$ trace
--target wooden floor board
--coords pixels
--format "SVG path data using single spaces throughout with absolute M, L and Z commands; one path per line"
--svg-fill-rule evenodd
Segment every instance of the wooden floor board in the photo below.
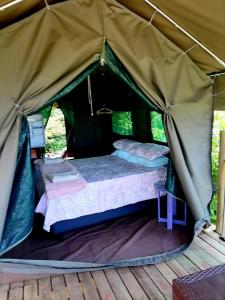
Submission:
M 173 271 L 177 276 L 177 277 L 181 277 L 189 274 L 187 270 L 176 260 L 175 259 L 171 259 L 166 262 L 167 264 Z
M 159 271 L 154 265 L 150 265 L 148 266 L 144 266 L 144 268 L 147 273 L 155 284 L 157 285 L 159 289 L 166 299 L 172 299 L 172 289 L 170 284 L 169 283 Z
M 37 300 L 38 298 L 38 291 L 37 280 L 29 280 L 24 283 L 24 300 Z
M 155 265 L 156 267 L 164 277 L 169 283 L 171 286 L 172 284 L 173 279 L 177 278 L 177 276 L 173 270 L 164 262 L 160 262 L 162 263 L 159 263 Z
M 215 232 L 207 230 L 194 240 L 190 247 L 181 254 L 173 259 L 154 265 L 150 265 L 135 267 L 110 269 L 92 272 L 77 273 L 60 275 L 22 282 L 18 282 L 9 284 L 0 284 L 0 300 L 133 300 L 140 300 L 153 299 L 157 300 L 172 299 L 172 282 L 174 278 L 184 276 L 225 262 L 225 243 L 219 240 L 219 235 Z
M 205 233 L 203 233 L 202 235 L 201 233 L 200 239 L 204 240 L 206 242 L 211 246 L 217 250 L 225 256 L 225 243 L 223 244 L 222 244 L 217 240 L 216 240 L 210 236 Z
M 158 288 L 151 279 L 146 272 L 143 267 L 134 267 L 130 268 L 137 281 L 138 281 L 140 285 L 143 289 L 149 298 L 153 300 L 162 300 L 166 298 L 162 295 L 162 294 Z
M 129 292 L 128 291 L 122 280 L 119 275 L 116 269 L 108 269 L 110 270 L 105 270 L 104 272 L 110 285 L 117 300 L 130 300 L 132 299 Z
M 129 292 L 131 295 L 132 299 L 137 300 L 145 300 L 149 299 L 146 294 L 143 290 L 138 282 L 129 268 L 118 268 L 118 270 L 117 270 L 122 280 L 129 291 Z
M 189 248 L 184 251 L 184 255 L 186 256 L 193 262 L 202 270 L 204 270 L 213 266 L 215 266 L 219 264 L 219 261 L 212 257 L 205 251 L 197 245 L 193 243 L 192 244 Z
M 56 276 L 52 276 L 51 279 L 52 287 L 54 296 L 54 300 L 61 300 L 68 299 L 68 295 L 66 286 L 65 285 L 65 280 L 63 275 L 58 275 Z
M 181 254 L 175 258 L 178 263 L 186 269 L 189 274 L 196 272 L 198 272 L 200 269 L 197 265 L 184 254 Z
M 38 287 L 39 299 L 42 300 L 51 300 L 52 298 L 52 292 L 51 281 L 50 277 L 44 277 L 46 278 L 42 278 L 38 280 L 37 279 Z
M 211 256 L 216 259 L 219 263 L 225 263 L 225 256 L 211 245 L 210 245 L 205 241 L 203 239 L 199 238 L 200 239 L 196 239 L 195 244 L 196 244 L 209 254 Z
M 78 277 L 78 275 L 76 274 L 70 273 L 72 274 L 66 274 L 64 275 L 65 281 L 67 288 L 68 296 L 70 300 L 84 300 L 84 296 L 83 293 Z
M 8 298 L 10 300 L 23 300 L 23 288 L 21 285 L 20 287 L 12 288 L 11 287 L 9 291 Z
M 10 283 L 10 289 L 14 289 L 19 288 L 24 286 L 24 282 L 22 281 L 20 282 L 16 282 Z
M 82 289 L 84 294 L 84 298 L 87 300 L 99 300 L 100 298 L 99 293 L 98 293 L 96 285 L 94 281 L 90 272 L 81 272 L 83 273 L 78 273 L 78 275 Z
M 211 237 L 220 243 L 225 246 L 225 242 L 220 239 L 218 233 L 217 233 L 213 230 L 208 229 L 204 231 L 204 233 Z
M 9 287 L 10 289 L 9 284 L 1 284 L 0 287 L 0 299 L 3 300 L 7 300 L 8 298 L 9 289 Z
M 91 273 L 95 282 L 100 295 L 101 299 L 113 300 L 117 300 L 116 299 L 111 288 L 107 279 L 104 272 L 102 271 L 96 271 Z

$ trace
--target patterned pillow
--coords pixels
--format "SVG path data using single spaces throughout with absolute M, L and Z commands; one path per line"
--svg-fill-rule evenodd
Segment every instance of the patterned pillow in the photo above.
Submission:
M 161 145 L 152 143 L 139 143 L 141 144 L 137 145 L 132 148 L 131 148 L 129 152 L 137 156 L 145 158 L 149 160 L 153 160 L 162 156 L 168 153 L 169 152 L 169 148 L 166 146 Z
M 128 151 L 129 151 L 133 148 L 138 145 L 141 145 L 142 143 L 136 141 L 125 139 L 121 139 L 116 141 L 113 143 L 113 146 L 117 149 Z

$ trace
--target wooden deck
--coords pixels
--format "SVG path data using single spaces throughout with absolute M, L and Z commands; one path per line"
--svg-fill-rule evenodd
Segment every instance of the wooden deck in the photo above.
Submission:
M 151 299 L 172 299 L 172 280 L 177 277 L 183 276 L 197 271 L 206 269 L 210 267 L 225 263 L 225 242 L 220 241 L 217 234 L 211 230 L 207 230 L 195 239 L 191 246 L 182 254 L 175 259 L 154 265 L 149 265 L 141 267 L 120 268 L 100 271 L 71 274 L 56 276 L 35 280 L 9 284 L 0 285 L 0 300 L 29 300 L 37 300 L 41 299 L 46 300 L 62 300 L 66 299 L 81 300 L 96 300 L 102 299 L 106 300 L 117 299 L 121 300 L 134 299 L 138 300 Z

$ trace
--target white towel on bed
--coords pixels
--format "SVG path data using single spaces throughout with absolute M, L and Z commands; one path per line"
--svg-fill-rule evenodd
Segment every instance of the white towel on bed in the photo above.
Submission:
M 69 171 L 71 172 L 54 173 L 47 174 L 47 176 L 53 183 L 60 182 L 68 181 L 78 179 L 80 176 L 80 174 L 73 171 Z

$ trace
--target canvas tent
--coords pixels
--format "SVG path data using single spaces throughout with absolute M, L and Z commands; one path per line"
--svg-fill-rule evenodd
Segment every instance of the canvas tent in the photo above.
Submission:
M 107 46 L 120 61 L 140 89 L 151 102 L 163 112 L 165 128 L 173 162 L 189 205 L 196 221 L 197 227 L 201 227 L 206 222 L 210 222 L 207 208 L 212 195 L 212 184 L 210 172 L 210 137 L 212 121 L 213 102 L 212 79 L 205 74 L 189 57 L 186 53 L 169 40 L 154 26 L 144 19 L 136 15 L 116 1 L 110 0 L 103 1 L 83 0 L 79 1 L 69 0 L 64 2 L 45 7 L 34 14 L 16 23 L 6 27 L 0 31 L 0 58 L 1 62 L 0 97 L 1 108 L 0 113 L 0 126 L 1 130 L 0 141 L 0 164 L 1 200 L 0 207 L 1 215 L 0 222 L 1 246 L 2 252 L 19 242 L 28 235 L 31 229 L 30 219 L 33 212 L 30 189 L 21 182 L 20 188 L 24 188 L 23 193 L 27 198 L 18 196 L 18 190 L 13 192 L 13 183 L 18 155 L 18 141 L 20 136 L 20 153 L 26 148 L 26 139 L 20 135 L 21 127 L 21 119 L 43 107 L 57 94 L 74 81 L 76 86 L 86 71 L 91 72 L 91 68 L 96 64 L 103 63 L 113 68 L 114 64 L 107 50 Z M 23 272 L 31 272 L 35 273 L 46 272 L 61 272 L 60 267 L 69 270 L 103 267 L 100 265 L 79 263 L 38 261 L 11 261 L 6 259 L 1 262 L 2 270 L 19 268 L 23 265 Z M 27 174 L 20 174 L 16 172 L 17 177 L 25 178 Z M 24 226 L 19 227 L 14 225 L 22 223 Z M 10 231 L 12 238 L 7 238 Z
M 224 1 L 220 0 L 213 2 L 209 0 L 197 2 L 193 0 L 189 1 L 181 1 L 173 0 L 168 3 L 161 0 L 119 0 L 117 1 L 139 16 L 144 18 L 149 21 L 174 43 L 180 48 L 207 74 L 222 74 L 216 77 L 215 88 L 215 108 L 218 110 L 224 110 L 224 92 L 225 77 L 224 73 L 225 51 L 224 47 L 225 31 Z M 45 7 L 45 0 L 35 0 L 27 1 L 25 0 L 7 8 L 1 11 L 0 18 L 0 27 L 3 28 Z M 175 26 L 162 15 L 156 11 L 155 6 L 197 40 L 219 59 L 219 62 L 194 41 L 180 30 L 177 26 Z M 47 0 L 48 5 L 64 1 L 58 0 Z M 12 1 L 6 0 L 1 0 L 0 5 L 3 6 Z

